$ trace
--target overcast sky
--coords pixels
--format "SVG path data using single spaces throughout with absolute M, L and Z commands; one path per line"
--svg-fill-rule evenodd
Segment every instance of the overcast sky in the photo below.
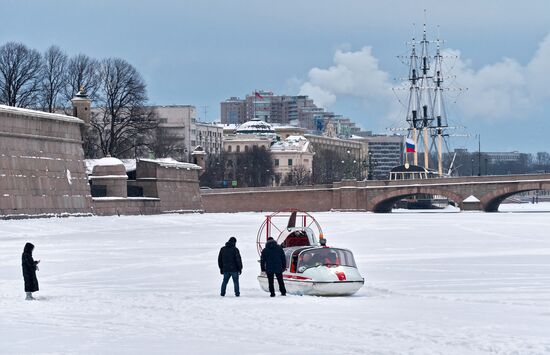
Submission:
M 54 43 L 72 55 L 82 53 L 96 58 L 121 57 L 133 64 L 146 80 L 151 104 L 191 104 L 197 106 L 200 118 L 205 119 L 203 106 L 207 106 L 206 121 L 219 120 L 219 102 L 231 96 L 244 96 L 256 89 L 268 89 L 280 94 L 308 93 L 320 105 L 338 114 L 348 116 L 366 130 L 386 133 L 388 128 L 402 126 L 404 112 L 391 88 L 401 85 L 397 79 L 406 76 L 407 68 L 396 57 L 406 53 L 405 41 L 420 33 L 426 8 L 429 37 L 443 37 L 448 58 L 449 83 L 455 89 L 448 93 L 448 112 L 450 125 L 465 126 L 470 137 L 453 137 L 451 146 L 478 150 L 475 135 L 481 133 L 482 151 L 550 151 L 550 1 L 481 1 L 477 0 L 445 1 L 290 0 L 218 1 L 62 0 L 12 1 L 0 0 L 0 43 L 18 41 L 42 51 Z

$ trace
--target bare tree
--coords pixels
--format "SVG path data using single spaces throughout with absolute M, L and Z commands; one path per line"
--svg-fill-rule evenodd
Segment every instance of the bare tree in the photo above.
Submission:
M 183 143 L 183 138 L 179 137 L 173 133 L 166 129 L 161 127 L 157 127 L 156 129 L 152 131 L 147 140 L 147 146 L 156 158 L 162 158 L 171 157 L 177 160 L 181 159 L 183 154 L 185 147 Z
M 145 106 L 147 99 L 145 81 L 132 65 L 122 59 L 110 58 L 102 61 L 100 65 L 100 85 L 97 92 L 97 109 L 92 112 L 91 125 L 96 138 L 98 147 L 104 155 L 110 155 L 114 157 L 121 157 L 135 154 L 139 148 L 146 145 L 146 136 L 158 127 L 158 121 L 154 119 L 154 111 L 150 108 Z
M 540 165 L 550 165 L 550 154 L 547 152 L 537 152 L 536 155 L 536 163 Z
M 0 102 L 10 106 L 25 107 L 36 106 L 40 87 L 41 71 L 41 56 L 39 52 L 33 49 L 27 48 L 24 44 L 15 42 L 9 42 L 0 47 Z
M 66 84 L 64 90 L 64 97 L 67 104 L 82 89 L 84 89 L 88 97 L 93 101 L 95 101 L 100 82 L 99 71 L 99 62 L 83 54 L 79 54 L 68 59 L 66 78 Z
M 265 186 L 269 185 L 274 178 L 273 160 L 270 152 L 264 147 L 253 146 L 249 151 L 227 154 L 226 159 L 226 175 L 229 180 L 237 180 L 239 186 L 246 186 L 250 187 Z
M 61 97 L 66 86 L 67 55 L 57 46 L 51 46 L 46 51 L 43 58 L 42 80 L 40 92 L 40 98 L 43 109 L 48 112 L 54 112 L 59 106 Z
M 311 184 L 311 173 L 304 165 L 299 165 L 292 168 L 290 172 L 286 175 L 282 185 L 290 186 L 293 185 L 306 185 Z
M 339 181 L 343 179 L 345 175 L 345 157 L 342 155 L 332 150 L 322 149 L 323 150 L 316 151 L 313 160 L 313 182 L 319 184 L 324 184 L 331 183 L 335 181 Z
M 227 160 L 226 155 L 221 154 L 217 156 L 208 156 L 206 160 L 205 170 L 203 174 L 199 176 L 200 186 L 208 186 L 213 188 L 224 187 L 223 183 L 226 179 L 227 171 L 226 173 Z

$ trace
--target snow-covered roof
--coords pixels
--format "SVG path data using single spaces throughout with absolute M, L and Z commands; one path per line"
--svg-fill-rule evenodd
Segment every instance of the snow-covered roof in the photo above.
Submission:
M 120 159 L 112 157 L 105 157 L 96 161 L 95 165 L 98 166 L 108 166 L 123 165 L 123 163 Z
M 220 123 L 216 123 L 216 125 L 225 129 L 236 129 L 237 127 L 237 125 L 233 123 L 227 124 Z
M 111 166 L 116 165 L 123 164 L 127 173 L 136 170 L 136 159 L 120 159 L 109 157 L 99 159 L 85 159 L 86 169 L 86 173 L 91 176 L 94 166 L 98 165 L 105 166 Z M 158 164 L 165 167 L 169 167 L 184 168 L 188 169 L 199 170 L 203 168 L 195 164 L 190 163 L 180 162 L 172 158 L 161 158 L 159 159 L 140 159 L 141 161 L 157 163 Z
M 106 157 L 99 159 L 85 159 L 86 170 L 86 174 L 91 175 L 93 170 L 94 166 L 98 165 L 103 166 L 112 166 L 122 164 L 124 165 L 126 172 L 135 171 L 136 169 L 136 159 L 121 159 L 110 157 Z
M 195 164 L 183 162 L 180 162 L 172 158 L 161 158 L 157 159 L 140 159 L 140 161 L 151 162 L 159 164 L 160 166 L 167 167 L 185 168 L 188 169 L 198 170 L 202 169 L 201 167 Z
M 270 125 L 272 125 L 274 129 L 279 130 L 295 130 L 306 131 L 306 129 L 302 127 L 297 126 L 288 124 L 284 124 L 274 123 Z
M 269 124 L 265 122 L 258 119 L 253 119 L 255 120 L 248 121 L 240 125 L 236 130 L 236 134 L 275 134 L 273 127 Z
M 78 123 L 83 123 L 83 121 L 78 118 L 61 114 L 53 113 L 49 113 L 41 111 L 3 105 L 0 105 L 0 113 L 9 113 L 22 115 L 32 117 L 38 117 L 69 122 Z
M 470 195 L 470 196 L 466 198 L 463 202 L 473 203 L 478 202 L 480 202 L 480 200 L 474 196 L 472 195 Z
M 309 150 L 310 145 L 308 139 L 303 136 L 290 136 L 283 140 L 276 142 L 271 146 L 270 151 L 288 151 L 305 152 Z

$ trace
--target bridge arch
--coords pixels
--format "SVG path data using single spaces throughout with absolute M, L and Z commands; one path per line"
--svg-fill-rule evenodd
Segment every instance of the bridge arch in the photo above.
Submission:
M 481 203 L 485 212 L 498 212 L 499 207 L 502 202 L 507 198 L 516 194 L 524 192 L 540 190 L 546 190 L 550 189 L 550 182 L 538 182 L 534 183 L 525 183 L 515 184 L 511 186 L 507 186 L 490 192 L 484 195 L 480 199 Z
M 431 186 L 429 187 L 416 186 L 412 187 L 405 187 L 389 191 L 386 193 L 383 192 L 373 197 L 370 202 L 371 207 L 370 210 L 376 213 L 389 213 L 396 202 L 406 197 L 418 194 L 427 194 L 444 196 L 460 205 L 465 198 L 455 192 L 449 190 Z

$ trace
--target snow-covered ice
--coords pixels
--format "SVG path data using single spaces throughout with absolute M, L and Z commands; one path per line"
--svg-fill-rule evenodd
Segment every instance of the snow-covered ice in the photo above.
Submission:
M 259 271 L 255 246 L 256 232 L 263 219 L 262 213 L 159 215 L 155 216 L 101 217 L 0 221 L 0 354 L 49 353 L 176 354 L 303 354 L 311 353 L 336 354 L 485 354 L 550 354 L 550 212 L 538 213 L 404 213 L 381 214 L 363 213 L 315 213 L 330 244 L 352 249 L 366 285 L 354 297 L 330 298 L 304 296 L 270 297 L 260 289 L 256 277 Z M 219 296 L 220 277 L 217 265 L 217 252 L 230 236 L 237 236 L 244 264 L 240 298 L 234 298 L 231 281 L 225 299 Z M 38 274 L 41 291 L 36 294 L 38 301 L 24 301 L 20 261 L 23 246 L 29 240 L 36 245 L 34 257 L 42 260 Z M 501 210 L 530 207 L 503 206 Z

